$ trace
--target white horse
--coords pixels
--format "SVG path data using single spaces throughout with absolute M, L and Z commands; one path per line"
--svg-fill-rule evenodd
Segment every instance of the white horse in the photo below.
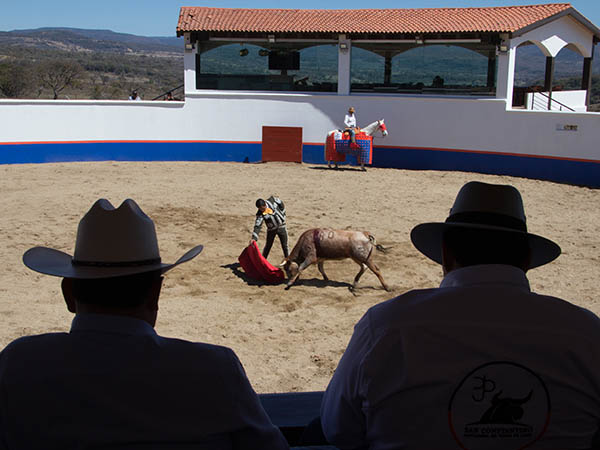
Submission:
M 383 118 L 374 122 L 359 130 L 371 137 L 377 130 L 381 131 L 382 137 L 388 136 L 388 132 Z M 327 136 L 330 136 L 335 133 L 341 130 L 333 130 L 328 132 Z M 363 160 L 360 164 L 361 166 L 361 170 L 365 170 Z M 331 162 L 333 162 L 329 160 L 327 161 L 329 169 L 331 166 Z M 336 170 L 338 167 L 337 162 L 334 162 Z

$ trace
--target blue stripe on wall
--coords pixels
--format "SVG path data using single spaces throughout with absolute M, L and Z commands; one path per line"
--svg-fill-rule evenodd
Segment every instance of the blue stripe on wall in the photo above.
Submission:
M 454 152 L 445 150 L 440 150 L 393 148 L 379 148 L 375 147 L 373 151 L 373 167 L 426 170 L 460 171 L 502 175 L 507 175 L 560 182 L 591 187 L 600 187 L 600 163 L 549 158 L 520 156 L 461 151 Z M 325 163 L 323 145 L 304 145 L 304 162 L 317 164 Z
M 497 155 L 488 153 L 443 151 L 416 149 L 374 149 L 373 165 L 379 167 L 389 167 L 422 170 L 451 170 L 492 174 L 517 176 L 594 187 L 600 187 L 600 163 L 549 158 L 508 155 Z
M 117 160 L 118 161 L 210 161 L 259 162 L 262 158 L 262 148 L 261 143 L 191 142 L 97 142 L 93 143 L 55 143 L 0 145 L 0 164 Z M 508 175 L 561 182 L 598 188 L 600 184 L 600 163 L 568 160 L 471 152 L 458 152 L 435 150 L 374 147 L 373 166 L 377 167 L 422 170 L 452 170 L 492 174 Z M 303 162 L 310 164 L 325 164 L 323 144 L 303 144 Z
M 99 142 L 97 143 L 54 143 L 32 144 L 0 145 L 0 164 L 59 162 L 86 161 L 104 161 L 108 160 L 125 161 L 212 161 L 255 162 L 261 160 L 262 152 L 261 143 L 233 143 L 199 142 Z

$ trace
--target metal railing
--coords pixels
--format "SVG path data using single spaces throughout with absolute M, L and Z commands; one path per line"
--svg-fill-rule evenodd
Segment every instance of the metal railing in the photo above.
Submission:
M 563 109 L 574 112 L 575 110 L 568 106 L 554 99 L 546 93 L 542 92 L 532 92 L 531 110 L 556 110 L 563 111 Z
M 156 97 L 152 99 L 152 101 L 161 100 L 169 100 L 167 97 L 170 93 L 172 97 L 171 100 L 182 100 L 179 98 L 175 97 L 175 92 L 179 91 L 181 89 L 183 94 L 183 90 L 184 84 L 181 84 L 181 85 L 177 87 L 164 92 Z

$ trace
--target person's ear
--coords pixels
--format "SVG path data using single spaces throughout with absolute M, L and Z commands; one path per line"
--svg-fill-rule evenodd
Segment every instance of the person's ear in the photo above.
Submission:
M 531 263 L 532 255 L 531 249 L 528 245 L 521 264 L 521 269 L 526 273 L 529 269 L 529 267 Z
M 457 262 L 454 255 L 450 249 L 446 244 L 443 239 L 441 244 L 442 248 L 442 262 L 443 274 L 444 276 L 453 270 L 457 268 Z
M 72 313 L 76 313 L 77 311 L 75 298 L 73 294 L 73 279 L 69 278 L 63 278 L 61 283 L 61 287 L 64 299 L 67 306 L 68 311 Z
M 153 280 L 151 288 L 148 295 L 147 307 L 153 311 L 158 311 L 158 303 L 164 277 L 160 276 Z

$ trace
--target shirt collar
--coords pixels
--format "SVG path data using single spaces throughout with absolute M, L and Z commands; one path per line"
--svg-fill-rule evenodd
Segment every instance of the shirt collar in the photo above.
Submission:
M 156 336 L 156 332 L 152 326 L 143 320 L 124 316 L 111 315 L 105 314 L 76 314 L 73 319 L 70 332 L 72 333 L 83 332 L 96 332 L 116 334 L 137 335 L 151 335 Z
M 525 272 L 518 268 L 510 265 L 490 264 L 478 265 L 465 267 L 453 270 L 446 275 L 443 279 L 440 286 L 441 288 L 458 287 L 477 286 L 494 284 L 511 285 L 514 287 L 530 291 L 530 286 L 527 278 Z

